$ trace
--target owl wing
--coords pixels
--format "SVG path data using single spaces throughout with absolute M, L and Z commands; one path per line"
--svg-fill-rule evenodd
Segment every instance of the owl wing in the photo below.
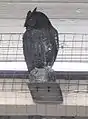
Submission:
M 54 63 L 55 62 L 58 51 L 59 45 L 58 36 L 58 32 L 56 30 L 56 28 L 55 30 L 52 26 L 52 28 L 48 30 L 46 34 L 47 34 L 46 41 L 46 45 L 45 45 L 47 48 L 46 55 L 46 59 L 47 65 L 52 66 Z
M 24 56 L 27 66 L 29 73 L 32 69 L 33 70 L 34 67 L 33 62 L 34 56 L 33 58 L 34 54 L 33 45 L 32 46 L 33 43 L 31 41 L 32 38 L 31 31 L 26 31 L 23 36 L 23 52 Z
M 29 30 L 31 31 L 26 31 L 23 36 L 23 50 L 24 56 L 28 69 L 29 73 L 33 68 L 37 67 L 38 68 L 43 68 L 45 65 L 45 49 L 41 36 L 45 37 L 42 35 L 42 31 L 40 30 L 41 31 L 37 30 Z

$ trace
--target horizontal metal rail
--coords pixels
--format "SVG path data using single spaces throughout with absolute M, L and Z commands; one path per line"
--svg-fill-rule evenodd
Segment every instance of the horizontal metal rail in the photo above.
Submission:
M 57 62 L 88 62 L 88 34 L 80 33 L 58 33 L 59 39 L 59 48 L 58 55 L 56 61 Z M 16 61 L 21 62 L 19 61 L 24 61 L 23 50 L 22 37 L 23 33 L 0 33 L 0 62 L 6 62 L 10 61 L 12 62 Z

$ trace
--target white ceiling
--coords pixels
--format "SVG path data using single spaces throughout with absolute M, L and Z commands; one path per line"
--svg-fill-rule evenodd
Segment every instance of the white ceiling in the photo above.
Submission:
M 48 15 L 48 16 L 52 22 L 54 26 L 58 29 L 59 32 L 77 32 L 88 33 L 88 0 L 0 0 L 0 32 L 23 32 L 24 30 L 23 23 L 24 25 L 25 18 L 28 11 L 28 10 L 32 10 L 37 6 L 39 10 L 43 12 Z
M 88 0 L 0 0 L 0 2 L 70 2 L 75 3 L 73 2 L 77 3 L 77 2 L 81 3 L 82 1 L 82 3 L 86 2 L 87 4 Z
M 25 18 L 26 14 L 28 10 L 33 10 L 37 5 L 38 9 L 39 10 L 40 10 L 45 13 L 50 17 L 48 18 L 63 19 L 88 19 L 88 0 L 47 0 L 49 1 L 45 0 L 0 0 L 0 17 L 1 19 L 5 18 L 12 19 L 21 19 Z

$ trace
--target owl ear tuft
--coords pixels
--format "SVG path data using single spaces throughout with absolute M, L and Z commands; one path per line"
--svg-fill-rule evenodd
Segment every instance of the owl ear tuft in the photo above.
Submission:
M 37 8 L 37 6 L 33 11 L 32 13 L 36 12 Z
M 31 11 L 28 11 L 27 15 L 28 17 L 31 13 Z

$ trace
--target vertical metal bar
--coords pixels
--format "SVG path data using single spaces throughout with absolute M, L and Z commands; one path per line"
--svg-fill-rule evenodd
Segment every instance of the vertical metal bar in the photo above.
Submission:
M 16 59 L 14 60 L 18 60 L 18 56 L 17 58 L 18 55 L 17 54 L 19 46 L 20 36 L 22 34 L 19 34 L 18 39 L 16 52 Z
M 10 36 L 8 37 L 10 37 L 8 41 L 9 42 L 7 48 L 7 53 L 6 60 L 8 60 L 8 53 L 10 49 L 9 45 L 10 47 L 10 43 L 12 35 L 11 33 Z
M 80 50 L 80 62 L 82 62 L 82 56 L 83 44 L 84 35 L 82 35 L 81 45 Z
M 74 46 L 74 41 L 75 35 L 73 35 L 72 42 L 71 54 L 71 59 L 70 59 L 72 63 L 73 58 L 73 54 Z
M 0 34 L 0 45 L 2 41 L 2 34 Z

